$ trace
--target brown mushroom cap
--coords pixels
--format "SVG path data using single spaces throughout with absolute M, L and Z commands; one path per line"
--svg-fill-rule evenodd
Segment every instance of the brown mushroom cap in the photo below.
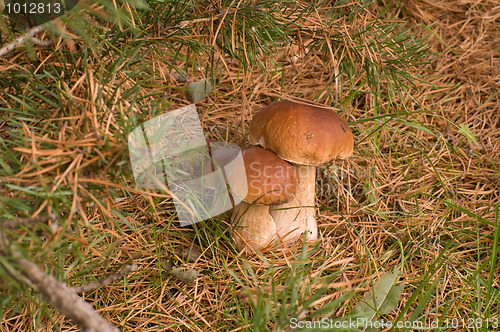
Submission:
M 249 139 L 252 144 L 260 145 L 274 152 L 282 158 L 293 163 L 318 166 L 329 162 L 338 157 L 343 159 L 352 155 L 354 142 L 352 133 L 345 120 L 332 110 L 298 103 L 287 100 L 283 100 L 272 104 L 255 113 L 249 129 Z
M 263 205 L 282 204 L 292 200 L 297 190 L 298 180 L 297 174 L 295 168 L 272 152 L 260 147 L 253 147 L 242 152 L 246 172 L 248 192 L 244 200 L 251 203 L 255 202 Z

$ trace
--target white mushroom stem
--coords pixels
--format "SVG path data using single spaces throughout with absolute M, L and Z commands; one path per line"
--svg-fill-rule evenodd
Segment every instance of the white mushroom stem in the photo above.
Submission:
M 290 202 L 272 207 L 270 213 L 275 222 L 278 235 L 284 242 L 289 242 L 301 237 L 306 230 L 308 231 L 307 240 L 317 240 L 317 224 L 315 216 L 315 187 L 316 167 L 312 166 L 293 164 L 297 171 L 298 175 L 298 185 L 297 192 L 294 199 Z
M 276 227 L 274 221 L 269 212 L 269 206 L 263 205 L 252 204 L 242 201 L 239 205 L 234 208 L 232 217 L 233 229 L 234 229 L 233 238 L 238 249 L 240 250 L 248 246 L 256 250 L 266 247 L 270 242 L 275 240 L 276 232 Z

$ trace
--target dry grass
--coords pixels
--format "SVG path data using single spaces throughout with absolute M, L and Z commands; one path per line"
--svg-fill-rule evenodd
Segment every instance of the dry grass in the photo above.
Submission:
M 369 285 L 363 282 L 402 264 L 407 284 L 400 306 L 385 318 L 392 321 L 402 313 L 403 319 L 466 318 L 480 316 L 485 309 L 481 299 L 487 286 L 475 283 L 478 279 L 489 280 L 489 268 L 478 268 L 490 258 L 495 230 L 495 208 L 500 194 L 500 43 L 498 37 L 500 8 L 495 1 L 425 1 L 404 1 L 390 11 L 391 17 L 408 19 L 410 25 L 427 25 L 422 34 L 427 35 L 432 52 L 424 63 L 412 69 L 417 74 L 426 74 L 429 84 L 417 82 L 418 90 L 393 104 L 386 100 L 376 105 L 372 93 L 360 93 L 339 112 L 351 122 L 357 143 L 353 158 L 321 169 L 318 184 L 319 227 L 321 242 L 318 250 L 311 250 L 309 282 L 315 286 L 314 273 L 339 273 L 331 290 L 312 306 L 317 308 L 351 290 L 362 291 Z M 86 263 L 67 270 L 66 278 L 76 283 L 91 281 L 132 261 L 140 266 L 139 272 L 84 296 L 104 317 L 124 330 L 147 331 L 180 330 L 243 330 L 230 315 L 238 316 L 247 305 L 241 286 L 228 271 L 232 271 L 250 289 L 266 291 L 271 270 L 275 280 L 284 280 L 298 258 L 299 246 L 247 258 L 257 278 L 253 280 L 245 266 L 246 260 L 233 249 L 229 240 L 227 218 L 198 224 L 194 227 L 180 228 L 174 218 L 173 204 L 169 196 L 136 189 L 127 159 L 126 132 L 123 124 L 133 111 L 147 120 L 155 115 L 116 94 L 135 84 L 121 69 L 114 81 L 103 85 L 94 69 L 113 59 L 95 58 L 86 71 L 74 72 L 60 89 L 73 97 L 67 101 L 70 117 L 56 112 L 32 121 L 26 120 L 19 129 L 27 144 L 13 149 L 22 155 L 23 170 L 14 176 L 2 178 L 1 182 L 26 188 L 43 184 L 49 193 L 62 186 L 67 190 L 64 208 L 53 210 L 60 200 L 49 195 L 44 204 L 35 209 L 35 214 L 59 212 L 60 226 L 54 235 L 48 234 L 36 261 L 46 270 L 57 270 L 59 262 L 52 262 L 50 252 L 57 241 L 65 241 L 79 247 Z M 297 34 L 297 46 L 283 48 L 274 60 L 284 64 L 283 71 L 275 70 L 271 62 L 262 57 L 266 72 L 256 65 L 243 73 L 240 63 L 220 54 L 221 71 L 215 92 L 197 106 L 206 132 L 211 138 L 247 146 L 246 132 L 253 113 L 278 98 L 286 97 L 332 105 L 348 92 L 345 75 L 335 79 L 340 58 L 352 55 L 324 47 L 306 47 L 308 43 L 322 39 L 324 26 L 319 15 L 311 15 L 300 24 L 319 29 L 316 35 Z M 163 112 L 189 104 L 185 85 L 169 76 L 170 64 L 151 51 L 144 58 L 158 78 L 156 89 L 141 90 L 142 104 L 160 100 L 154 105 Z M 76 330 L 72 323 L 56 314 L 51 322 L 45 315 L 41 321 L 30 320 L 42 306 L 41 302 L 25 301 L 21 312 L 6 311 L 0 325 L 0 331 L 15 331 Z M 178 265 L 199 270 L 203 274 L 191 285 L 182 284 L 162 271 L 161 261 L 171 255 Z M 2 71 L 29 60 L 24 52 L 9 59 L 0 59 Z M 347 299 L 345 305 L 334 314 L 338 317 L 348 314 L 355 301 Z M 36 51 L 40 59 L 57 66 L 57 60 L 49 57 L 49 51 Z M 425 294 L 435 279 L 439 279 L 430 301 L 425 303 Z M 189 81 L 201 79 L 205 73 L 193 66 Z M 423 300 L 425 317 L 412 317 L 412 313 Z M 182 249 L 193 248 L 195 259 L 182 258 Z M 0 124 L 0 136 L 6 139 L 10 134 L 3 120 Z M 495 266 L 492 286 L 497 290 L 500 270 Z M 26 194 L 12 190 L 2 195 L 21 198 Z M 498 319 L 498 304 L 495 300 L 489 310 Z M 476 138 L 467 140 L 465 124 Z M 374 119 L 382 114 L 397 114 L 393 117 Z M 199 65 L 210 61 L 200 56 L 197 60 Z M 381 9 L 380 4 L 369 8 L 375 13 Z M 27 236 L 28 230 L 19 230 L 19 237 Z M 290 268 L 269 270 L 270 265 Z M 357 26 L 344 27 L 351 34 Z M 66 264 L 71 264 L 73 257 L 66 256 Z M 112 105 L 101 100 L 117 100 Z M 394 106 L 405 104 L 405 111 Z M 360 72 L 358 82 L 366 78 Z M 153 91 L 161 94 L 147 97 Z M 411 297 L 416 289 L 421 294 Z

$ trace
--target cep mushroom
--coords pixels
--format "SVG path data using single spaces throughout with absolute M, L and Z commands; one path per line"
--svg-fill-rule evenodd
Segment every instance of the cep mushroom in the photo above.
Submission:
M 270 205 L 286 203 L 292 199 L 296 193 L 298 184 L 298 179 L 296 171 L 292 165 L 278 157 L 277 155 L 270 151 L 259 147 L 253 147 L 242 152 L 246 173 L 247 193 L 242 202 L 236 206 L 233 212 L 232 221 L 234 229 L 233 236 L 236 246 L 240 250 L 247 246 L 257 250 L 262 249 L 275 240 L 276 234 L 276 228 L 274 220 L 269 211 Z M 238 188 L 232 188 L 232 195 L 239 195 Z
M 336 158 L 346 158 L 352 155 L 354 142 L 352 133 L 345 120 L 332 110 L 298 103 L 287 100 L 282 100 L 266 107 L 255 114 L 249 128 L 249 139 L 251 144 L 259 145 L 276 153 L 279 157 L 292 163 L 296 168 L 299 180 L 299 185 L 295 199 L 285 204 L 273 207 L 270 212 L 274 219 L 279 236 L 286 241 L 292 241 L 308 231 L 307 240 L 317 240 L 317 224 L 315 216 L 315 185 L 316 167 L 330 162 Z

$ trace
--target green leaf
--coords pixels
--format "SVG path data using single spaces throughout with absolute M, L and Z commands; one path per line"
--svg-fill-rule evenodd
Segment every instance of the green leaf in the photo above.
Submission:
M 213 90 L 210 80 L 202 79 L 200 81 L 194 82 L 189 83 L 187 87 L 189 93 L 192 101 L 194 103 L 198 102 L 206 98 L 207 94 L 212 92 Z
M 460 133 L 466 137 L 470 145 L 471 145 L 477 142 L 476 136 L 470 129 L 467 124 L 460 124 L 458 131 Z
M 366 294 L 364 299 L 354 308 L 355 317 L 361 318 L 366 322 L 372 321 L 379 315 L 388 313 L 396 308 L 399 302 L 401 294 L 405 286 L 404 282 L 398 285 L 396 285 L 399 279 L 401 273 L 396 267 L 393 272 L 389 272 L 382 275 L 371 291 Z M 378 331 L 374 328 L 366 328 L 365 331 Z

